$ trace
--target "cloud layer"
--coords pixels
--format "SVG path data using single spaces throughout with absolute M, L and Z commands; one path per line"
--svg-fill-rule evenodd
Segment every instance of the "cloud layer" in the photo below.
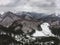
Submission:
M 3 12 L 10 11 L 16 12 L 23 11 L 35 12 L 42 13 L 53 13 L 54 12 L 56 8 L 55 9 L 56 5 L 57 4 L 58 6 L 56 7 L 60 7 L 59 2 L 58 5 L 54 0 L 0 0 L 0 12 L 1 12 L 5 11 Z M 58 2 L 60 1 L 56 1 Z

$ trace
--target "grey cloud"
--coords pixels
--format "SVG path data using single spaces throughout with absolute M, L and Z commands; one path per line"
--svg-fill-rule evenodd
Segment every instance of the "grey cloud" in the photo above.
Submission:
M 8 10 L 15 12 L 24 11 L 37 12 L 44 12 L 48 13 L 56 11 L 55 10 L 56 5 L 55 4 L 55 0 L 12 0 L 15 2 L 11 3 L 8 3 L 10 4 L 3 6 L 2 4 L 0 7 L 0 11 L 10 11 Z

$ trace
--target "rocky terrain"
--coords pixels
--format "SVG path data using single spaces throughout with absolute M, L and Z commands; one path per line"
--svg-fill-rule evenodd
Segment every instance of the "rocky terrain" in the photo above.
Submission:
M 21 29 L 25 31 L 28 30 L 33 30 L 30 28 L 37 29 L 38 29 L 38 25 L 39 25 L 44 22 L 46 22 L 50 23 L 51 27 L 60 27 L 60 16 L 56 16 L 55 14 L 50 14 L 50 15 L 42 13 L 38 13 L 30 12 L 25 12 L 13 13 L 9 11 L 7 12 L 5 12 L 2 16 L 0 13 L 0 25 L 2 25 L 6 27 L 9 27 L 14 21 L 18 21 L 17 22 L 22 24 L 23 25 L 23 29 Z

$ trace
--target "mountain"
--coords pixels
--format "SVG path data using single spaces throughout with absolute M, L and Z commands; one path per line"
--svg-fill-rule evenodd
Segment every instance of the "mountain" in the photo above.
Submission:
M 9 17 L 13 19 L 14 20 L 18 18 L 20 18 L 20 16 L 18 16 L 15 14 L 9 11 L 9 12 L 4 13 L 3 15 L 3 19 L 7 17 Z
M 42 17 L 47 16 L 47 14 L 41 13 L 29 12 L 20 12 L 15 14 L 22 16 L 21 17 L 25 19 L 26 17 L 27 19 L 36 20 L 42 18 Z
M 7 12 L 3 14 L 2 19 L 0 23 L 1 24 L 5 26 L 7 26 L 11 25 L 12 22 L 21 18 L 15 14 L 11 12 Z
M 41 20 L 46 21 L 60 21 L 60 17 L 55 15 L 56 14 L 52 14 L 41 18 Z
M 19 19 L 24 20 L 28 20 L 37 21 L 41 22 L 39 21 L 48 22 L 60 21 L 60 17 L 55 15 L 56 14 L 50 14 L 50 15 L 42 13 L 29 12 L 23 12 L 13 13 L 9 11 L 7 12 L 6 12 L 1 16 L 0 14 L 0 24 L 6 26 L 12 25 L 10 24 L 16 20 L 21 20 Z

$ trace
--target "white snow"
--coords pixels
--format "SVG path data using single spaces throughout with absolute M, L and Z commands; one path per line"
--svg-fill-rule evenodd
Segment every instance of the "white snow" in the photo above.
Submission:
M 5 14 L 3 13 L 5 12 L 0 12 L 1 15 Z
M 42 31 L 35 30 L 37 31 L 31 36 L 37 37 L 38 36 L 45 36 L 45 33 L 44 35 Z
M 50 24 L 49 26 L 49 23 L 45 22 L 46 23 L 41 24 L 42 31 L 35 30 L 37 31 L 31 36 L 36 36 L 34 37 L 41 36 L 53 36 L 53 34 L 52 34 L 50 29 L 49 28 Z

